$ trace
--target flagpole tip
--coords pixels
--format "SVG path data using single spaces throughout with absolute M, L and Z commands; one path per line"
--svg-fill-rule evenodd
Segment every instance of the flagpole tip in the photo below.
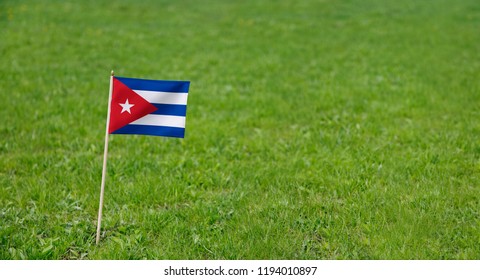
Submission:
M 111 76 L 114 76 L 114 71 L 112 69 L 111 74 Z

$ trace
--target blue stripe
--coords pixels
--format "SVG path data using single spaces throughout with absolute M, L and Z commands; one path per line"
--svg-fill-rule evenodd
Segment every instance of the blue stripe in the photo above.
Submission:
M 150 103 L 156 107 L 157 107 L 157 110 L 150 114 L 166 115 L 179 116 L 186 116 L 187 105 L 164 104 L 158 104 Z
M 151 80 L 131 78 L 119 77 L 115 77 L 123 83 L 128 87 L 133 90 L 142 90 L 155 91 L 170 92 L 187 93 L 189 89 L 190 81 L 171 81 L 155 80 Z
M 132 134 L 147 135 L 160 136 L 169 137 L 184 138 L 185 130 L 184 128 L 171 127 L 159 126 L 135 125 L 127 125 L 111 133 L 114 134 Z

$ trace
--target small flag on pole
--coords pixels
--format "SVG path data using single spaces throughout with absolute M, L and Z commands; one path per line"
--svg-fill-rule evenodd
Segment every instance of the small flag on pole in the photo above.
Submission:
M 111 134 L 137 134 L 172 137 L 184 138 L 185 132 L 185 123 L 189 85 L 189 81 L 168 81 L 139 79 L 118 77 L 113 77 L 112 99 L 110 105 L 110 118 L 108 132 Z
M 112 70 L 110 81 L 110 86 L 105 139 L 103 164 L 96 238 L 96 243 L 98 246 L 100 240 L 102 215 L 107 166 L 108 148 L 108 142 L 109 134 L 136 134 L 184 138 L 185 132 L 185 123 L 188 93 L 190 82 L 186 81 L 173 81 L 151 80 L 119 77 L 115 77 Z

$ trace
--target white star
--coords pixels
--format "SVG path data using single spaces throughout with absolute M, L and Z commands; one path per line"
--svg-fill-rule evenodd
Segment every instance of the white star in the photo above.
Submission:
M 130 114 L 131 114 L 130 108 L 134 106 L 136 104 L 129 104 L 129 102 L 127 98 L 124 104 L 120 103 L 118 104 L 123 107 L 122 108 L 121 114 L 122 113 L 126 111 Z

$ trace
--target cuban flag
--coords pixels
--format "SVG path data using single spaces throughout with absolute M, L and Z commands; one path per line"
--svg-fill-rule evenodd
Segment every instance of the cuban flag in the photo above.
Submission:
M 136 134 L 184 138 L 188 91 L 190 83 L 189 81 L 172 81 L 152 80 L 118 77 L 112 77 L 112 87 L 110 107 L 110 117 L 108 129 L 108 133 L 113 134 Z

